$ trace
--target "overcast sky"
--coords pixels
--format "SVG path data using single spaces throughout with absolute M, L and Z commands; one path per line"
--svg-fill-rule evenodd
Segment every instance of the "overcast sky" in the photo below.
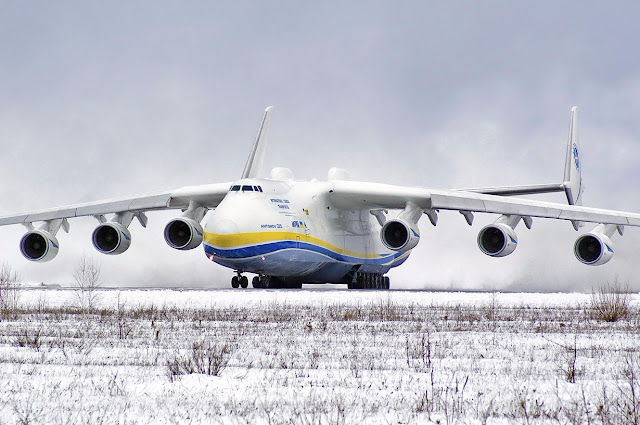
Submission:
M 297 179 L 324 178 L 332 165 L 349 169 L 353 179 L 442 188 L 561 182 L 570 108 L 579 105 L 585 205 L 640 212 L 640 56 L 638 52 L 640 6 L 633 2 L 440 2 L 303 2 L 295 1 L 227 2 L 30 2 L 0 1 L 0 167 L 1 215 L 23 211 L 204 183 L 235 180 L 240 176 L 265 106 L 276 105 L 270 136 L 269 164 L 290 167 Z M 482 254 L 475 243 L 478 230 L 497 217 L 479 215 L 470 229 L 458 212 L 442 212 L 437 228 L 421 219 L 422 240 L 406 264 L 390 273 L 394 286 L 410 288 L 585 290 L 616 277 L 639 289 L 640 229 L 629 228 L 623 238 L 615 236 L 616 254 L 609 264 L 597 268 L 580 265 L 571 252 L 577 234 L 569 223 L 535 219 L 533 230 L 518 226 L 519 248 L 510 256 L 496 260 Z M 98 256 L 89 239 L 97 222 L 90 218 L 73 219 L 71 234 L 58 234 L 62 249 L 54 262 L 31 264 L 18 253 L 23 226 L 0 228 L 0 256 L 17 270 L 26 282 L 70 282 L 74 263 L 85 252 L 103 264 L 103 280 L 110 285 L 227 285 L 233 272 L 206 261 L 201 248 L 187 253 L 171 250 L 162 239 L 163 226 L 176 213 L 151 213 L 148 230 L 132 223 L 133 245 L 123 256 Z M 537 198 L 565 202 L 561 193 Z

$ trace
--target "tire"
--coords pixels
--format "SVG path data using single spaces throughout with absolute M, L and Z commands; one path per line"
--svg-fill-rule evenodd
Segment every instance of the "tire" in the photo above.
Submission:
M 240 285 L 243 289 L 248 287 L 248 278 L 245 276 L 241 276 L 239 280 L 239 283 Z
M 252 284 L 253 288 L 260 288 L 262 287 L 260 279 L 258 276 L 255 276 L 252 280 Z
M 268 276 L 261 276 L 260 279 L 260 287 L 263 288 L 270 288 L 270 282 L 271 278 Z
M 237 276 L 234 276 L 231 281 L 231 286 L 234 288 L 238 288 L 239 286 L 239 280 Z

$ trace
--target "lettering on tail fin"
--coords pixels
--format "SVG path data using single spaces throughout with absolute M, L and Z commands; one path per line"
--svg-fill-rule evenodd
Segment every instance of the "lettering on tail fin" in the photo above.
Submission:
M 570 123 L 565 164 L 565 171 L 563 184 L 568 203 L 571 205 L 582 205 L 582 190 L 581 165 L 579 149 L 578 126 L 578 110 L 575 105 L 571 111 Z M 584 224 L 578 221 L 572 221 L 572 225 L 576 231 Z
M 581 168 L 579 149 L 578 126 L 578 111 L 575 105 L 571 111 L 570 123 L 565 164 L 564 182 L 563 184 L 569 205 L 582 205 L 582 191 Z

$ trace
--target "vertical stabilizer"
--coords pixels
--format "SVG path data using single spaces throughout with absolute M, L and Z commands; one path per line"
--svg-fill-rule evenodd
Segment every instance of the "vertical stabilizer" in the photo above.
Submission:
M 578 136 L 578 111 L 575 105 L 571 111 L 571 115 L 565 165 L 564 181 L 563 184 L 569 205 L 582 205 L 582 184 L 581 173 L 580 152 Z
M 266 107 L 266 109 L 255 140 L 243 172 L 242 178 L 254 178 L 265 177 L 262 175 L 266 152 L 268 132 L 269 132 L 269 126 L 273 108 L 273 106 Z
M 566 154 L 564 180 L 563 184 L 569 205 L 582 205 L 582 188 L 581 166 L 580 151 L 578 133 L 578 109 L 575 105 L 571 110 L 570 123 Z M 574 221 L 572 223 L 576 230 L 582 227 L 582 223 Z

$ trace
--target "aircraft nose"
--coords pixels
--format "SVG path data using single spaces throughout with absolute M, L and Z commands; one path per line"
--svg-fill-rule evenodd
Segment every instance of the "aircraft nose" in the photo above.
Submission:
M 239 227 L 237 223 L 230 219 L 226 218 L 221 220 L 213 222 L 211 228 L 211 232 L 220 235 L 225 235 L 234 234 L 239 232 Z

